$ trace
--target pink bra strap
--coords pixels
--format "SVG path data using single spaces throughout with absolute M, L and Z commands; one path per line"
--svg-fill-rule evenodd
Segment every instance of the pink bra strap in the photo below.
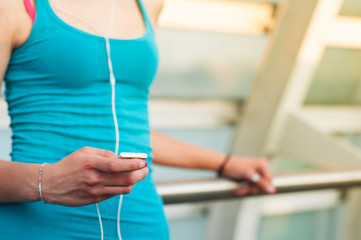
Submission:
M 36 15 L 36 10 L 34 6 L 33 5 L 30 0 L 24 0 L 24 3 L 27 11 L 33 23 L 34 23 Z

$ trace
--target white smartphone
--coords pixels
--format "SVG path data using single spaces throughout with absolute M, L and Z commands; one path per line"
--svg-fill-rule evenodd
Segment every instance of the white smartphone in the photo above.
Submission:
M 127 152 L 121 152 L 119 155 L 120 158 L 134 158 L 141 159 L 145 159 L 149 156 L 145 153 L 141 153 Z

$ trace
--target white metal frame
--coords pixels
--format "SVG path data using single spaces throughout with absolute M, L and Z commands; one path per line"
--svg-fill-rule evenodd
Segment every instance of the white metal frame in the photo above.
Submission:
M 354 48 L 361 48 L 361 35 L 354 32 L 361 32 L 361 20 L 356 18 L 342 17 L 337 16 L 343 0 L 289 0 L 283 2 L 279 20 L 264 64 L 255 83 L 254 90 L 249 98 L 243 113 L 239 120 L 237 137 L 236 137 L 233 151 L 240 154 L 255 155 L 265 154 L 271 156 L 282 153 L 301 160 L 336 167 L 361 165 L 361 151 L 346 141 L 330 136 L 336 132 L 352 132 L 361 130 L 360 117 L 361 107 L 305 107 L 303 104 L 314 74 L 327 46 Z M 257 205 L 253 206 L 256 202 L 248 200 L 242 203 L 237 220 L 239 224 L 235 231 L 234 239 L 256 239 L 255 233 L 261 216 L 268 212 L 263 208 L 266 204 L 267 200 L 257 199 Z M 359 239 L 360 235 L 354 223 L 361 223 L 361 218 L 356 213 L 360 211 L 359 203 L 361 196 L 353 194 L 346 198 L 346 208 L 341 214 L 345 215 L 344 221 L 340 222 L 340 226 L 345 232 L 339 231 L 340 239 Z M 303 194 L 291 201 L 294 203 L 301 200 L 314 206 L 314 200 L 307 200 Z M 291 32 L 300 37 L 291 42 L 289 36 Z M 302 5 L 302 16 L 294 17 L 300 10 Z M 288 26 L 297 26 L 297 30 L 293 30 Z M 259 213 L 255 215 L 254 209 L 259 209 Z M 309 193 L 315 196 L 320 193 Z M 341 202 L 340 198 L 335 202 Z M 321 200 L 325 202 L 326 197 Z M 308 7 L 308 11 L 303 10 Z
M 153 128 L 168 129 L 202 129 L 229 125 L 233 124 L 238 115 L 239 107 L 237 103 L 224 100 L 176 100 L 172 99 L 168 100 L 158 100 L 152 99 L 149 104 L 150 122 Z
M 167 0 L 165 3 L 164 9 L 159 21 L 159 25 L 163 28 L 181 29 L 201 31 L 237 34 L 245 34 L 243 33 L 254 35 L 264 34 L 267 29 L 272 26 L 272 20 L 273 6 L 265 1 L 248 1 L 220 0 Z
M 257 239 L 261 218 L 267 216 L 275 216 L 299 213 L 299 212 L 316 211 L 332 209 L 337 208 L 342 198 L 341 193 L 335 190 L 322 190 L 324 191 L 310 192 L 302 192 L 294 194 L 290 194 L 268 197 L 260 197 L 243 200 L 239 209 L 238 210 L 238 215 L 236 221 L 236 226 L 233 238 L 233 240 L 253 240 Z M 319 228 L 318 236 L 325 236 L 322 233 L 326 228 Z M 316 239 L 320 240 L 328 240 L 327 238 L 323 237 Z
M 10 119 L 8 115 L 7 105 L 3 98 L 0 98 L 0 129 L 2 130 L 9 129 Z
M 264 154 L 272 156 L 276 154 L 283 153 L 304 161 L 338 167 L 347 165 L 352 166 L 361 164 L 361 152 L 345 140 L 334 138 L 331 134 L 337 132 L 353 132 L 361 130 L 361 107 L 328 107 L 322 106 L 304 107 L 303 103 L 315 72 L 327 46 L 347 48 L 361 48 L 361 35 L 354 32 L 361 32 L 361 19 L 337 16 L 343 0 L 287 0 L 280 3 L 278 7 L 278 20 L 263 64 L 256 79 L 253 90 L 243 110 L 238 122 L 238 128 L 234 144 L 233 153 L 247 155 L 259 155 Z M 343 201 L 340 192 L 334 191 L 321 191 L 275 197 L 248 199 L 242 201 L 240 207 L 238 202 L 216 203 L 204 207 L 209 208 L 209 219 L 207 239 L 213 240 L 222 239 L 244 239 L 249 240 L 256 239 L 257 228 L 262 216 L 267 215 L 277 215 L 285 213 L 285 204 L 275 209 L 275 205 L 286 198 L 288 204 L 293 203 L 292 212 L 330 208 L 335 208 Z M 356 207 L 361 198 L 360 194 L 352 194 L 346 198 L 346 209 L 339 215 L 346 213 L 345 221 L 340 221 L 340 229 L 346 229 L 346 231 L 339 230 L 340 239 L 358 239 L 356 223 L 360 222 L 357 212 L 361 209 Z M 199 122 L 208 122 L 209 126 L 223 123 L 219 120 L 212 122 L 204 119 Z M 319 197 L 323 199 L 315 203 L 314 197 Z M 239 210 L 237 214 L 232 213 L 238 206 Z M 237 222 L 230 227 L 229 222 Z M 227 221 L 218 221 L 227 218 Z M 213 119 L 218 119 L 215 114 Z M 268 207 L 271 203 L 273 208 Z

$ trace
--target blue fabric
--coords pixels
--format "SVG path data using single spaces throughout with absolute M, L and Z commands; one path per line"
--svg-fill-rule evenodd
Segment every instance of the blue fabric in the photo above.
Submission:
M 56 16 L 47 0 L 37 0 L 37 14 L 31 35 L 26 43 L 13 52 L 5 77 L 6 95 L 13 134 L 12 139 L 12 161 L 31 163 L 54 163 L 82 147 L 86 146 L 115 151 L 115 134 L 111 106 L 111 89 L 104 38 L 84 32 L 69 25 Z M 110 44 L 116 82 L 116 106 L 120 137 L 120 151 L 129 152 L 144 152 L 151 156 L 150 130 L 148 120 L 148 89 L 155 75 L 158 63 L 158 54 L 153 34 L 153 30 L 141 0 L 138 0 L 143 16 L 146 28 L 145 34 L 139 38 L 127 40 L 111 39 Z M 34 202 L 30 203 L 0 204 L 0 239 L 25 239 L 29 240 L 50 239 L 100 239 L 100 229 L 95 205 L 80 207 L 67 207 Z M 168 228 L 164 214 L 161 198 L 157 195 L 154 183 L 149 174 L 145 180 L 135 185 L 131 193 L 124 196 L 120 225 L 123 239 L 168 239 Z M 117 239 L 116 227 L 117 211 L 119 196 L 99 204 L 103 222 L 105 239 Z M 151 157 L 147 159 L 151 171 Z

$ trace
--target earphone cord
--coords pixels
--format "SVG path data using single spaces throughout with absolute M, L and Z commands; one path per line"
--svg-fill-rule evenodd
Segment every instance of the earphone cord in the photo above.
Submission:
M 112 112 L 115 130 L 115 137 L 116 135 L 115 144 L 115 154 L 118 155 L 119 153 L 119 130 L 117 117 L 115 105 L 115 86 L 116 80 L 114 74 L 112 61 L 111 57 L 110 38 L 109 38 L 114 20 L 115 11 L 116 7 L 116 1 L 112 0 L 112 7 L 111 12 L 110 19 L 107 32 L 105 34 L 95 25 L 70 12 L 64 10 L 57 5 L 54 0 L 51 0 L 52 5 L 59 11 L 69 16 L 74 18 L 97 31 L 105 40 L 106 46 L 107 58 L 110 77 L 109 78 L 111 86 L 112 94 L 111 103 L 112 101 Z M 117 231 L 119 240 L 122 240 L 120 228 L 120 214 L 123 197 L 124 196 L 120 195 L 118 207 L 117 218 Z M 101 240 L 104 238 L 103 228 L 101 216 L 98 204 L 96 202 L 96 207 L 100 226 L 101 236 Z

